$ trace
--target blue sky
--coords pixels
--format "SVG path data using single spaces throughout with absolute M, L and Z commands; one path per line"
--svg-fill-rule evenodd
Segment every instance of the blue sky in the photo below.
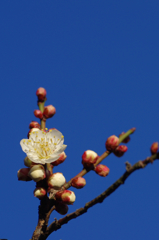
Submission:
M 24 166 L 23 161 L 25 155 L 22 151 L 19 143 L 22 138 L 26 138 L 29 123 L 35 119 L 33 112 L 37 107 L 35 92 L 40 87 L 47 88 L 47 105 L 52 104 L 56 107 L 57 112 L 55 116 L 46 123 L 48 128 L 54 127 L 61 131 L 65 137 L 67 160 L 61 165 L 54 169 L 63 173 L 67 180 L 74 176 L 82 169 L 81 156 L 85 150 L 90 149 L 101 155 L 105 150 L 105 140 L 111 135 L 116 135 L 133 127 L 137 129 L 128 145 L 128 151 L 121 159 L 112 155 L 103 161 L 110 169 L 110 175 L 106 178 L 99 177 L 93 171 L 86 176 L 87 185 L 81 190 L 74 189 L 77 199 L 73 206 L 69 207 L 69 212 L 76 210 L 95 197 L 107 188 L 125 172 L 124 162 L 128 161 L 133 164 L 137 161 L 145 158 L 150 155 L 149 149 L 152 143 L 159 140 L 159 103 L 158 98 L 159 80 L 159 49 L 158 45 L 159 39 L 159 20 L 158 16 L 159 6 L 158 1 L 142 0 L 127 1 L 122 0 L 100 1 L 95 0 L 75 1 L 49 1 L 33 1 L 7 0 L 0 2 L 0 22 L 1 36 L 0 40 L 1 110 L 1 223 L 0 238 L 15 239 L 30 239 L 37 223 L 37 212 L 39 200 L 33 197 L 34 182 L 21 182 L 17 180 L 17 171 Z M 136 172 L 115 192 L 101 204 L 97 205 L 82 216 L 70 222 L 48 238 L 55 240 L 106 239 L 141 240 L 158 239 L 159 204 L 159 163 L 157 161 L 142 170 Z M 55 217 L 59 219 L 60 215 L 54 213 L 51 218 L 52 222 Z

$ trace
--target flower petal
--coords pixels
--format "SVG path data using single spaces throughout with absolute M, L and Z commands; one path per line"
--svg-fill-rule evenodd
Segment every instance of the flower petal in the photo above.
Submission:
M 20 142 L 20 144 L 22 148 L 22 149 L 26 154 L 29 150 L 33 150 L 32 143 L 27 139 L 22 139 Z
M 57 139 L 61 139 L 63 135 L 62 134 L 61 132 L 55 129 L 53 129 L 53 130 L 48 132 L 47 134 L 51 137 Z
M 40 158 L 36 155 L 38 154 L 28 153 L 27 155 L 30 160 L 35 163 L 45 164 L 45 160 L 47 159 L 38 159 Z
M 56 149 L 52 155 L 56 154 L 60 154 L 61 153 L 66 149 L 67 145 L 62 145 L 61 147 Z

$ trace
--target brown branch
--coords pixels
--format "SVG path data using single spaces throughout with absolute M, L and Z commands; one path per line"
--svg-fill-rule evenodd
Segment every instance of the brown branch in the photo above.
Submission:
M 135 163 L 132 167 L 130 163 L 126 162 L 126 172 L 114 183 L 105 191 L 101 194 L 89 202 L 85 204 L 86 205 L 82 208 L 78 209 L 74 212 L 70 214 L 69 214 L 63 218 L 56 220 L 50 224 L 50 225 L 47 229 L 45 235 L 45 239 L 53 232 L 61 228 L 61 226 L 67 223 L 72 219 L 76 218 L 81 215 L 85 213 L 91 207 L 98 203 L 102 203 L 105 198 L 106 198 L 117 189 L 120 185 L 124 184 L 125 180 L 135 171 L 142 168 L 146 167 L 149 163 L 153 163 L 154 160 L 159 159 L 159 154 L 155 154 L 150 157 L 149 157 L 142 161 L 141 160 L 136 163 Z
M 66 189 L 70 188 L 71 186 L 72 181 L 74 178 L 81 177 L 88 173 L 88 172 L 93 169 L 89 169 L 83 168 L 83 170 L 74 177 L 63 186 Z M 109 151 L 105 151 L 98 159 L 96 163 L 95 162 L 94 167 L 100 163 L 107 157 L 112 153 Z M 126 132 L 126 133 L 119 137 L 119 139 L 120 143 L 136 130 L 136 128 L 131 128 L 131 129 Z
M 54 203 L 53 199 L 50 199 L 51 197 L 51 191 L 49 198 L 47 197 L 47 196 L 42 199 L 40 203 L 39 210 L 39 216 L 38 223 L 32 237 L 32 240 L 45 240 L 47 237 L 51 232 L 47 235 L 47 229 L 49 219 L 52 212 L 55 208 L 53 204 L 55 204 Z M 73 179 L 76 177 L 78 177 L 83 176 L 91 170 L 87 169 L 84 168 L 83 170 L 68 182 L 63 186 L 63 189 L 66 189 L 70 187 Z M 120 143 L 131 134 L 135 131 L 135 128 L 129 129 L 126 133 L 119 137 L 119 139 Z M 112 152 L 106 151 L 99 157 L 94 167 L 99 164 L 102 160 L 108 156 Z M 55 220 L 56 226 L 58 225 L 60 226 L 59 229 L 64 223 L 63 221 L 61 225 L 59 225 L 61 218 L 59 221 Z M 39 109 L 43 112 L 44 107 L 44 103 L 41 105 L 39 105 Z M 81 213 L 79 214 L 77 209 L 77 211 L 74 213 L 77 218 L 78 215 L 81 215 Z M 86 208 L 82 208 L 84 209 L 82 214 L 88 210 Z M 68 215 L 62 219 L 67 219 L 69 215 Z M 58 229 L 57 227 L 56 231 Z
M 54 200 L 49 199 L 46 195 L 45 197 L 41 199 L 39 207 L 39 213 L 38 211 L 39 216 L 38 223 L 34 232 L 32 236 L 31 240 L 36 240 L 43 239 L 45 233 L 48 225 L 49 218 L 51 213 L 54 209 L 53 202 L 54 204 Z

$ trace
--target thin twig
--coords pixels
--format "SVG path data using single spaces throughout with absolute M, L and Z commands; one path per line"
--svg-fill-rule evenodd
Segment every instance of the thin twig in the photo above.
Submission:
M 74 178 L 81 177 L 88 173 L 91 169 L 82 168 L 84 169 L 74 177 L 63 186 L 66 189 L 70 188 L 71 186 L 72 181 Z M 109 151 L 105 151 L 98 159 L 96 163 L 95 162 L 94 167 L 100 163 L 107 157 L 112 153 Z M 125 139 L 131 134 L 133 134 L 136 129 L 137 128 L 131 128 L 131 129 L 126 132 L 126 133 L 119 137 L 120 144 L 124 139 Z
M 98 203 L 102 203 L 105 198 L 106 198 L 117 189 L 120 185 L 124 184 L 125 180 L 135 171 L 142 168 L 146 167 L 149 163 L 153 163 L 154 160 L 159 159 L 159 154 L 155 154 L 150 157 L 149 157 L 142 161 L 139 161 L 132 166 L 129 163 L 126 163 L 126 168 L 128 164 L 129 164 L 129 169 L 127 169 L 125 173 L 114 183 L 106 190 L 101 194 L 89 202 L 85 204 L 86 205 L 82 208 L 78 209 L 74 212 L 70 214 L 69 214 L 63 218 L 62 218 L 51 223 L 49 227 L 47 229 L 45 235 L 45 239 L 53 232 L 61 228 L 61 226 L 67 223 L 72 219 L 76 218 L 81 215 L 85 213 L 90 208 L 96 204 Z

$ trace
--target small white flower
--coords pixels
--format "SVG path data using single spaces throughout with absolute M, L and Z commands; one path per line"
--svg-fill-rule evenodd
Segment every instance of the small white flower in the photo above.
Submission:
M 27 155 L 30 160 L 35 163 L 45 164 L 46 163 L 50 163 L 55 161 L 59 158 L 59 154 L 63 152 L 67 146 L 63 144 L 64 140 L 64 135 L 63 137 L 62 133 L 55 129 L 48 131 L 50 132 L 45 132 L 41 130 L 38 129 L 37 131 L 34 131 L 30 133 L 29 139 L 22 139 L 20 142 L 22 149 Z

